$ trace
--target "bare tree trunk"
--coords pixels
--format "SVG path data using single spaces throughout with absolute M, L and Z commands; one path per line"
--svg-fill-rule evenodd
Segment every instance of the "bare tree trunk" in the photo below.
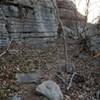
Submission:
M 55 0 L 51 0 L 53 5 L 56 10 L 57 18 L 59 24 L 61 25 L 63 38 L 64 40 L 64 46 L 65 58 L 65 66 L 67 69 L 68 61 L 68 56 L 67 49 L 67 45 L 66 40 L 67 42 L 66 38 L 66 34 L 62 20 L 60 18 L 59 9 L 57 5 L 57 1 Z M 56 4 L 55 5 L 55 3 L 56 3 Z

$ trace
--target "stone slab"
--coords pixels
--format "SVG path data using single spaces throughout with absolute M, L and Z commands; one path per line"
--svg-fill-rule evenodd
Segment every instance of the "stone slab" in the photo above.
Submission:
M 21 84 L 25 83 L 27 84 L 34 83 L 38 83 L 39 82 L 41 77 L 40 78 L 40 73 L 17 73 L 16 75 L 16 79 L 17 83 L 23 83 Z

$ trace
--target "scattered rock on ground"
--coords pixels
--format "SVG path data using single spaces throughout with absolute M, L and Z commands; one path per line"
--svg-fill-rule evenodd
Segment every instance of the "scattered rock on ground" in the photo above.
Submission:
M 51 80 L 47 80 L 49 81 L 46 81 L 39 85 L 36 89 L 36 91 L 46 96 L 48 99 L 53 100 L 63 100 L 64 98 L 59 86 L 54 82 Z
M 40 74 L 38 73 L 17 73 L 16 76 L 17 82 L 20 83 L 39 83 L 40 79 Z
M 90 37 L 89 37 L 87 41 L 87 44 L 90 50 L 91 51 L 96 53 L 100 52 L 100 35 L 95 35 Z
M 24 100 L 49 100 L 45 97 L 33 94 L 31 95 L 26 95 L 21 99 Z
M 84 96 L 83 95 L 79 95 L 79 100 L 85 100 Z
M 80 53 L 79 58 L 85 60 L 85 62 L 88 58 L 88 54 L 84 53 Z
M 17 95 L 16 94 L 13 98 L 12 96 L 12 100 L 21 100 L 21 97 Z
M 64 72 L 68 72 L 66 73 L 71 74 L 75 72 L 76 72 L 75 65 L 72 63 L 70 63 L 66 65 L 64 64 L 58 67 L 60 68 L 58 69 L 60 73 L 61 72 L 63 71 Z
M 65 100 L 71 100 L 70 96 L 66 95 L 65 96 Z

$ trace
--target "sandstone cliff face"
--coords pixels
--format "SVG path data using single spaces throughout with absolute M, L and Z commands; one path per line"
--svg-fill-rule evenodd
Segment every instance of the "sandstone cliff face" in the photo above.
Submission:
M 10 2 L 4 2 L 0 4 L 0 46 L 4 46 L 12 39 L 13 41 L 22 42 L 28 43 L 34 45 L 36 44 L 41 45 L 41 44 L 45 45 L 50 42 L 53 42 L 55 39 L 57 35 L 57 21 L 55 15 L 55 10 L 51 1 L 49 0 L 39 0 L 41 1 L 34 0 L 34 3 L 33 0 L 10 0 Z M 4 15 L 7 20 L 5 21 L 3 17 Z M 8 32 L 10 34 L 7 34 L 7 30 Z M 5 27 L 8 26 L 9 28 Z M 8 24 L 10 25 L 7 25 Z

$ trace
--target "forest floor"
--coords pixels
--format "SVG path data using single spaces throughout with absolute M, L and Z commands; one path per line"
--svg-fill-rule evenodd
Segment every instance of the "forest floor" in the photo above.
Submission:
M 9 50 L 10 51 L 0 58 L 0 100 L 8 100 L 8 97 L 18 94 L 23 96 L 23 100 L 42 100 L 44 99 L 40 96 L 36 95 L 34 89 L 31 88 L 31 85 L 24 85 L 26 84 L 19 86 L 21 85 L 16 84 L 16 77 L 15 79 L 16 73 L 26 73 L 37 72 L 41 73 L 42 77 L 41 78 L 41 82 L 42 82 L 49 79 L 55 81 L 60 87 L 65 97 L 66 97 L 67 94 L 71 99 L 72 100 L 98 100 L 98 92 L 100 97 L 100 56 L 96 57 L 95 57 L 87 50 L 86 49 L 80 41 L 71 39 L 67 39 L 68 59 L 68 63 L 72 63 L 75 65 L 77 73 L 84 77 L 85 81 L 84 82 L 74 83 L 73 81 L 72 87 L 68 90 L 66 90 L 67 85 L 62 82 L 62 78 L 63 79 L 66 81 L 69 76 L 68 75 L 66 72 L 61 71 L 61 67 L 64 66 L 65 62 L 64 43 L 63 39 L 61 38 L 62 39 L 58 40 L 55 46 L 43 49 L 32 49 L 31 47 L 27 46 L 17 46 L 13 45 Z M 62 74 L 59 74 L 61 78 L 57 77 L 58 73 L 59 72 Z M 14 49 L 14 50 L 11 50 L 11 48 L 14 48 Z M 15 48 L 18 49 L 16 51 Z M 38 85 L 37 83 L 36 86 Z

